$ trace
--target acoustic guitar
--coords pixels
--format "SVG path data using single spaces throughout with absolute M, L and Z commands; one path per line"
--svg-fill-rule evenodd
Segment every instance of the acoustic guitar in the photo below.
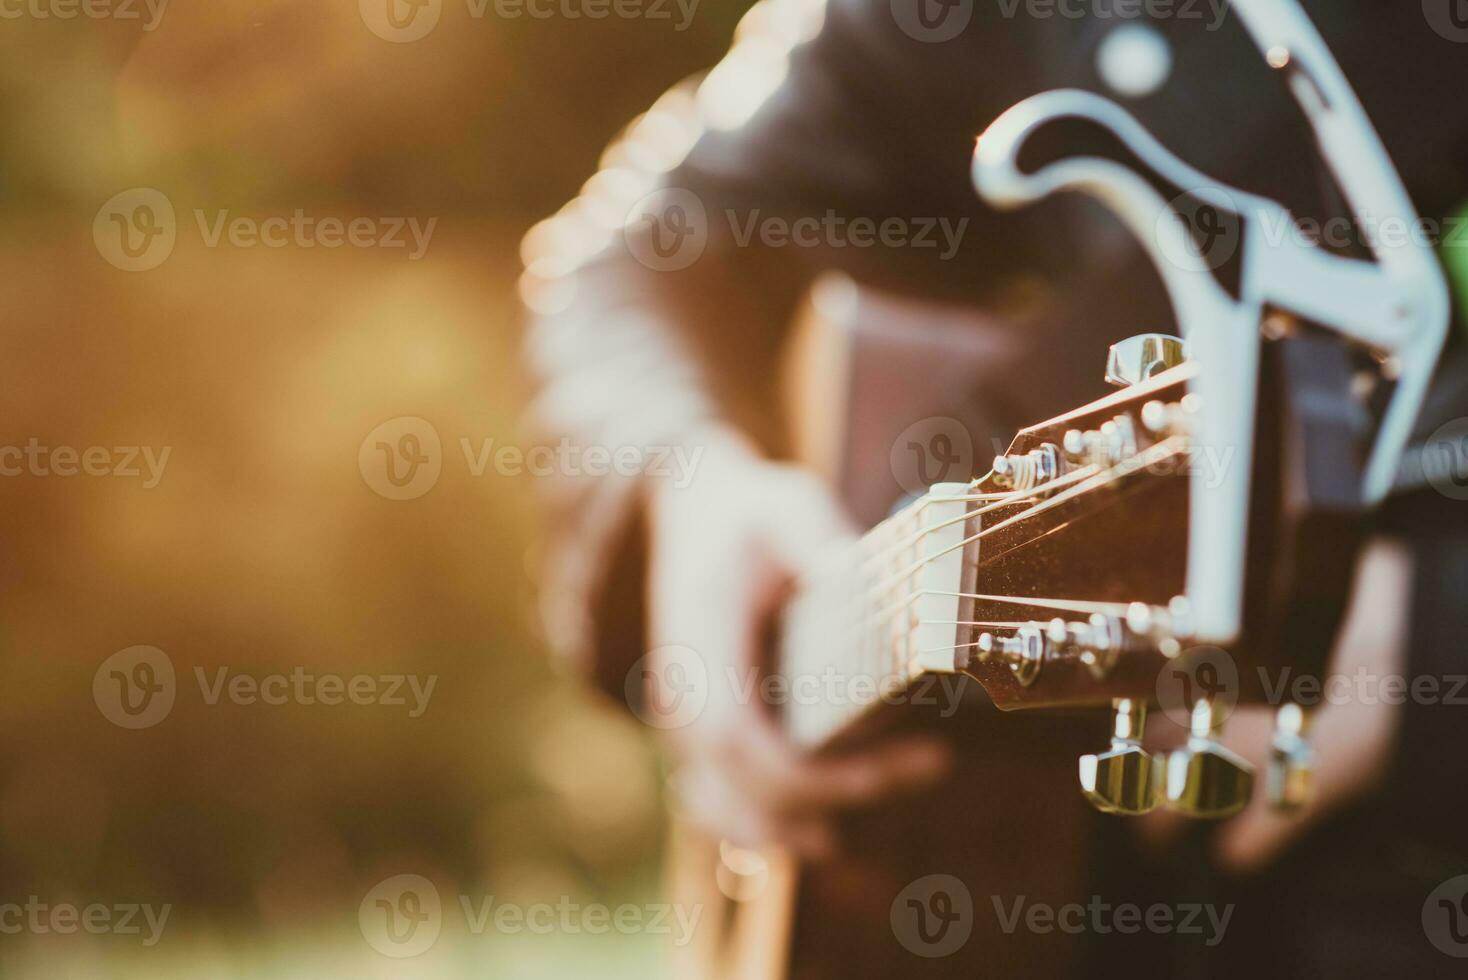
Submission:
M 1249 801 L 1256 774 L 1217 740 L 1231 707 L 1264 699 L 1258 668 L 1321 674 L 1342 613 L 1361 524 L 1352 442 L 1362 437 L 1350 354 L 1325 333 L 1279 314 L 1265 346 L 1250 514 L 1243 630 L 1228 648 L 1196 641 L 1185 595 L 1190 483 L 1204 472 L 1194 461 L 1189 383 L 1197 371 L 1175 339 L 1149 335 L 1116 345 L 1107 373 L 1119 391 L 1021 431 L 981 479 L 937 483 L 870 529 L 855 555 L 834 555 L 807 577 L 787 608 L 772 670 L 791 693 L 773 706 L 792 737 L 813 751 L 838 752 L 899 729 L 942 730 L 958 748 L 956 773 L 935 791 L 847 819 L 840 861 L 801 868 L 779 853 L 748 851 L 679 825 L 670 857 L 672 899 L 704 908 L 702 928 L 674 965 L 679 977 L 884 976 L 1035 976 L 1063 970 L 1073 954 L 1067 936 L 1010 931 L 981 901 L 1009 895 L 1061 906 L 1084 895 L 1095 812 L 1138 815 L 1161 805 L 1200 819 L 1227 817 Z M 987 327 L 831 278 L 816 285 L 797 328 L 787 378 L 795 440 L 807 464 L 823 473 L 855 514 L 869 513 L 924 468 L 969 466 L 966 432 L 980 430 L 960 379 L 980 376 Z M 1298 805 L 1309 791 L 1310 758 L 1301 709 L 1280 705 L 1279 751 L 1266 788 L 1281 807 Z M 1170 753 L 1149 752 L 1140 742 L 1149 703 L 1164 707 L 1185 743 Z M 1017 708 L 1048 708 L 1043 714 L 1007 716 Z M 802 677 L 815 697 L 798 697 Z
M 1113 345 L 1104 373 L 1120 390 L 1023 429 L 981 477 L 939 404 L 955 379 L 978 377 L 991 329 L 946 329 L 931 309 L 897 315 L 893 302 L 834 279 L 816 286 L 792 364 L 793 389 L 807 393 L 793 427 L 808 464 L 826 473 L 855 514 L 871 518 L 884 506 L 897 456 L 911 452 L 924 485 L 936 461 L 950 470 L 864 534 L 854 553 L 814 558 L 785 611 L 770 670 L 781 691 L 819 690 L 819 697 L 782 696 L 774 706 L 791 737 L 814 752 L 837 752 L 896 727 L 937 727 L 960 746 L 958 769 L 946 787 L 846 821 L 843 860 L 810 869 L 681 830 L 672 858 L 674 900 L 704 905 L 704 925 L 677 965 L 678 977 L 1049 976 L 1072 965 L 1067 934 L 1014 928 L 1000 907 L 1008 897 L 1059 905 L 1082 897 L 1096 816 L 1138 815 L 1160 807 L 1203 820 L 1236 814 L 1259 788 L 1284 810 L 1308 799 L 1313 762 L 1304 707 L 1275 701 L 1274 752 L 1262 779 L 1219 738 L 1234 705 L 1268 701 L 1263 677 L 1322 675 L 1339 626 L 1360 540 L 1361 514 L 1390 490 L 1447 329 L 1450 300 L 1442 271 L 1426 243 L 1370 244 L 1374 262 L 1334 255 L 1298 238 L 1265 234 L 1294 220 L 1281 205 L 1209 178 L 1166 150 L 1121 107 L 1092 93 L 1065 90 L 1039 94 L 1006 111 L 976 141 L 973 184 L 993 207 L 1017 208 L 1059 191 L 1082 191 L 1104 202 L 1150 253 L 1183 336 L 1143 335 Z M 1232 9 L 1300 105 L 1342 195 L 1356 214 L 1410 219 L 1416 214 L 1381 142 L 1321 37 L 1294 0 L 1233 0 Z M 1032 137 L 1056 124 L 1078 122 L 1106 130 L 1126 151 L 1121 160 L 1086 156 L 1020 166 Z M 1226 290 L 1199 229 L 1225 227 L 1237 246 L 1238 283 Z M 1164 751 L 1143 741 L 1149 706 L 1161 706 L 1184 737 Z

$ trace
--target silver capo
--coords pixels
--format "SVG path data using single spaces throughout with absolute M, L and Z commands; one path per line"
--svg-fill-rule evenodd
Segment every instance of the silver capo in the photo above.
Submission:
M 1327 327 L 1372 350 L 1391 366 L 1397 383 L 1370 450 L 1361 490 L 1365 503 L 1377 503 L 1390 491 L 1448 329 L 1451 294 L 1431 245 L 1416 235 L 1368 242 L 1374 262 L 1336 256 L 1297 235 L 1267 233 L 1295 226 L 1293 216 L 1279 203 L 1223 184 L 1182 162 L 1113 101 L 1081 90 L 1057 90 L 1034 96 L 1007 110 L 980 136 L 973 159 L 972 178 L 980 195 L 996 208 L 1016 208 L 1062 190 L 1078 190 L 1096 197 L 1114 211 L 1146 248 L 1163 279 L 1191 358 L 1201 367 L 1192 383 L 1201 403 L 1193 435 L 1197 447 L 1222 453 L 1232 446 L 1241 460 L 1251 461 L 1263 310 L 1275 306 Z M 1287 73 L 1288 84 L 1313 129 L 1318 146 L 1357 220 L 1416 222 L 1416 211 L 1377 134 L 1331 52 L 1296 0 L 1230 0 L 1269 66 Z M 1191 486 L 1187 585 L 1197 641 L 1219 644 L 1233 642 L 1240 630 L 1251 465 L 1230 467 L 1212 487 L 1196 475 Z M 1026 175 L 1016 164 L 1024 143 L 1037 129 L 1059 119 L 1085 119 L 1106 127 L 1158 174 L 1203 203 L 1240 216 L 1240 287 L 1237 301 L 1221 288 L 1190 236 L 1186 219 L 1141 176 L 1121 163 L 1094 157 L 1068 157 Z

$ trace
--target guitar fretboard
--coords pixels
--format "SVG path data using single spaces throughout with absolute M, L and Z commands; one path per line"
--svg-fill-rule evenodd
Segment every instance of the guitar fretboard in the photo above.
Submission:
M 939 484 L 864 535 L 855 547 L 821 556 L 787 607 L 778 666 L 787 688 L 785 719 L 790 736 L 799 744 L 816 747 L 881 704 L 898 696 L 925 672 L 952 672 L 961 668 L 959 611 L 964 557 L 974 498 L 969 484 Z

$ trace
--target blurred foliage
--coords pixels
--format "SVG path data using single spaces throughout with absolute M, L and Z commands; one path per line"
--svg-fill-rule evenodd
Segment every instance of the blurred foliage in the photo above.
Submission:
M 170 3 L 155 30 L 113 20 L 6 20 L 0 38 L 3 122 L 7 136 L 0 160 L 7 209 L 34 210 L 65 201 L 97 206 L 118 188 L 143 183 L 183 197 L 200 196 L 234 207 L 313 201 L 366 202 L 388 208 L 533 220 L 557 208 L 591 172 L 605 141 L 668 86 L 720 57 L 746 4 L 699 3 L 685 31 L 673 3 L 670 20 L 497 18 L 492 0 L 483 17 L 473 17 L 469 0 L 446 0 L 437 29 L 413 44 L 388 44 L 365 28 L 355 4 L 341 0 L 212 0 L 207 4 Z
M 156 955 L 121 937 L 5 937 L 0 964 L 27 975 L 404 975 L 368 949 L 357 932 L 356 903 L 374 882 L 403 871 L 429 875 L 446 891 L 521 897 L 644 895 L 656 885 L 658 764 L 642 732 L 552 669 L 533 627 L 534 508 L 523 480 L 468 471 L 459 441 L 514 443 L 520 386 L 512 295 L 518 233 L 576 192 L 609 136 L 668 85 L 719 57 L 742 9 L 700 6 L 687 32 L 651 20 L 471 19 L 464 4 L 446 3 L 439 28 L 415 44 L 389 44 L 366 30 L 351 0 L 214 0 L 169 6 L 153 32 L 132 21 L 20 17 L 0 23 L 0 251 L 8 274 L 0 282 L 0 445 L 172 447 L 163 481 L 26 475 L 1 478 L 0 667 L 8 694 L 0 725 L 0 899 L 172 902 L 168 936 Z M 437 673 L 438 685 L 421 719 L 391 706 L 206 704 L 193 675 L 223 666 L 245 672 Z M 298 208 L 314 215 L 438 218 L 430 249 L 419 262 L 383 248 L 205 247 L 192 212 L 288 216 Z M 178 247 L 160 268 L 132 274 L 108 265 L 92 242 L 92 217 L 114 193 L 136 185 L 161 189 L 178 208 Z M 161 725 L 135 732 L 113 727 L 92 702 L 92 676 L 107 655 L 138 643 L 161 647 L 178 669 L 179 702 Z M 392 502 L 372 493 L 357 469 L 358 446 L 378 422 L 404 414 L 427 418 L 443 437 L 444 475 L 424 498 Z M 508 976 L 538 975 L 525 939 L 437 951 L 435 963 L 454 974 L 512 962 Z M 646 976 L 646 956 L 576 940 L 577 959 Z

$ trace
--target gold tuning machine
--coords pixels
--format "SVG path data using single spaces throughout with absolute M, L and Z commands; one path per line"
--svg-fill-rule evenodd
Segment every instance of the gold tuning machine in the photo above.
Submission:
M 1153 333 L 1133 336 L 1112 345 L 1109 350 L 1105 379 L 1110 384 L 1125 387 L 1141 382 L 1164 370 L 1182 363 L 1186 358 L 1185 344 L 1179 337 Z
M 1315 755 L 1307 739 L 1310 716 L 1300 705 L 1288 701 L 1277 710 L 1275 718 L 1275 728 L 1266 780 L 1267 797 L 1272 808 L 1286 812 L 1300 809 L 1310 802 L 1314 791 Z
M 1154 809 L 1159 801 L 1157 767 L 1152 756 L 1142 748 L 1141 741 L 1146 712 L 1145 703 L 1132 699 L 1119 699 L 1113 702 L 1113 729 L 1110 748 L 1103 753 L 1083 755 L 1079 760 L 1079 776 L 1083 794 L 1092 805 L 1103 812 L 1128 815 L 1139 815 Z
M 1217 819 L 1235 815 L 1246 806 L 1251 796 L 1254 779 L 1253 766 L 1218 742 L 1221 723 L 1209 699 L 1201 699 L 1192 707 L 1191 732 L 1185 748 L 1176 750 L 1167 755 L 1164 780 L 1165 803 L 1171 809 L 1194 818 Z

